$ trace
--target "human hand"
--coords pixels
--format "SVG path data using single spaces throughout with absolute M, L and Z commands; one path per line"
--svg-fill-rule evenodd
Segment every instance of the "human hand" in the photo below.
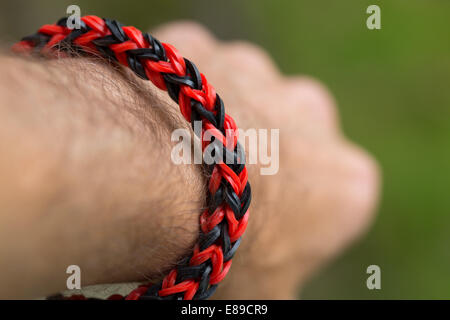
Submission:
M 0 111 L 2 122 L 0 133 L 0 175 L 4 178 L 0 184 L 0 251 L 1 297 L 27 298 L 47 295 L 66 289 L 67 265 L 78 264 L 83 271 L 82 285 L 132 281 L 155 280 L 192 248 L 198 236 L 198 217 L 204 204 L 204 178 L 198 166 L 179 166 L 169 161 L 171 152 L 170 135 L 175 128 L 188 127 L 173 102 L 151 84 L 120 68 L 113 68 L 96 59 L 67 59 L 44 61 L 0 57 Z M 253 191 L 252 216 L 240 250 L 234 259 L 233 268 L 214 298 L 294 298 L 298 286 L 312 270 L 335 254 L 364 230 L 370 220 L 377 195 L 378 175 L 376 165 L 366 154 L 347 142 L 339 132 L 334 105 L 330 96 L 317 82 L 304 78 L 286 78 L 281 76 L 265 53 L 251 45 L 243 43 L 226 44 L 217 41 L 199 26 L 179 23 L 161 28 L 154 34 L 165 42 L 172 43 L 202 70 L 224 99 L 227 111 L 242 128 L 280 129 L 279 173 L 271 176 L 260 176 L 260 165 L 250 165 L 249 173 Z
M 310 274 L 364 232 L 372 218 L 378 195 L 379 171 L 376 163 L 368 154 L 348 141 L 340 131 L 336 106 L 328 91 L 318 82 L 307 77 L 287 77 L 282 75 L 266 53 L 261 49 L 251 44 L 243 42 L 226 43 L 217 40 L 204 28 L 192 22 L 177 22 L 160 27 L 154 33 L 156 37 L 175 46 L 207 75 L 210 83 L 214 85 L 225 102 L 226 111 L 236 119 L 241 129 L 256 128 L 280 128 L 279 172 L 274 175 L 260 176 L 259 165 L 249 165 L 249 180 L 252 185 L 253 196 L 250 221 L 240 249 L 233 261 L 233 266 L 227 278 L 219 288 L 213 298 L 225 299 L 296 298 L 298 288 Z

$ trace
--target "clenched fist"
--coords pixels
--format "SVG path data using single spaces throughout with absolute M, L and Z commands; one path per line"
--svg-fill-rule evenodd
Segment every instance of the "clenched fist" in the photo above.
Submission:
M 100 58 L 73 58 L 49 60 L 0 56 L 0 298 L 33 298 L 46 296 L 66 289 L 67 267 L 74 264 L 81 268 L 81 287 L 97 284 L 159 280 L 184 256 L 190 252 L 198 238 L 199 217 L 205 205 L 205 176 L 199 165 L 177 165 L 171 162 L 171 133 L 178 128 L 188 128 L 175 103 L 149 83 L 121 67 L 108 65 Z M 221 299 L 266 299 L 295 298 L 300 284 L 319 266 L 364 232 L 372 218 L 378 194 L 379 175 L 376 163 L 369 155 L 349 142 L 340 132 L 336 107 L 331 96 L 321 84 L 306 77 L 286 77 L 281 75 L 266 53 L 253 45 L 241 42 L 225 43 L 217 40 L 203 28 L 193 23 L 181 22 L 160 27 L 154 34 L 160 40 L 174 45 L 186 57 L 195 63 L 222 97 L 227 111 L 242 129 L 279 129 L 279 171 L 272 175 L 261 175 L 261 164 L 248 165 L 253 197 L 250 221 L 230 272 L 213 297 Z
M 190 22 L 180 22 L 163 26 L 156 30 L 155 36 L 173 44 L 199 67 L 217 89 L 225 102 L 227 110 L 235 119 L 241 128 L 280 128 L 279 171 L 274 175 L 261 175 L 258 166 L 249 166 L 253 197 L 249 225 L 228 277 L 218 289 L 213 298 L 234 299 L 253 299 L 296 298 L 298 287 L 310 273 L 322 263 L 337 253 L 366 229 L 373 216 L 378 191 L 379 175 L 376 163 L 367 153 L 347 140 L 340 131 L 336 106 L 330 93 L 318 82 L 307 77 L 286 77 L 281 74 L 266 52 L 252 44 L 244 42 L 220 42 L 201 26 Z

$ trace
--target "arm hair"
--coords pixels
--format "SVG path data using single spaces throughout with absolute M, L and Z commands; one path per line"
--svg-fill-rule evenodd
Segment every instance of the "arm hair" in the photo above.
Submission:
M 82 286 L 93 284 L 157 279 L 190 250 L 198 235 L 198 216 L 204 204 L 204 178 L 199 166 L 175 166 L 170 159 L 170 134 L 174 128 L 189 128 L 177 110 L 177 106 L 149 82 L 141 80 L 126 70 L 99 59 L 73 58 L 47 61 L 1 56 L 0 61 L 0 265 L 0 297 L 28 298 L 49 294 L 65 289 L 67 276 L 66 267 L 72 264 L 79 265 L 82 271 Z

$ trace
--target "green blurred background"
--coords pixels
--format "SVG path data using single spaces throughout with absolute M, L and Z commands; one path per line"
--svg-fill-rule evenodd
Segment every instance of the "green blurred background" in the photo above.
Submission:
M 305 74 L 313 76 L 325 83 L 336 97 L 344 130 L 349 137 L 373 153 L 380 163 L 383 171 L 383 194 L 377 219 L 367 236 L 320 272 L 307 284 L 301 294 L 302 298 L 352 299 L 357 298 L 380 299 L 419 299 L 450 298 L 450 35 L 450 0 L 332 1 L 176 1 L 172 0 L 158 1 L 88 1 L 62 0 L 46 1 L 0 0 L 0 40 L 8 42 L 35 31 L 40 25 L 55 21 L 64 14 L 68 4 L 79 4 L 83 15 L 91 14 L 118 19 L 126 24 L 132 24 L 145 30 L 160 23 L 177 19 L 192 19 L 204 23 L 221 39 L 245 39 L 255 42 L 268 50 L 282 70 L 288 74 Z M 380 265 L 382 273 L 382 289 L 369 291 L 366 286 L 366 267 L 372 264 Z M 381 6 L 382 30 L 367 30 L 366 25 L 366 9 L 371 3 Z

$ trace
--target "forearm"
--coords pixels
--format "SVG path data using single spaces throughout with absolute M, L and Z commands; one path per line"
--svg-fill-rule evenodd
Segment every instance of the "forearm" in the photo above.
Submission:
M 149 276 L 157 276 L 188 252 L 197 237 L 199 213 L 204 201 L 203 183 L 200 168 L 195 166 L 175 166 L 170 160 L 170 134 L 173 128 L 186 126 L 173 109 L 174 105 L 157 93 L 152 86 L 94 60 L 72 59 L 33 62 L 21 59 L 1 57 L 0 62 L 0 177 L 0 202 L 2 206 L 0 213 L 0 297 L 34 297 L 65 289 L 66 267 L 72 264 L 80 265 L 82 272 L 82 285 L 107 282 L 139 280 Z
M 120 69 L 114 71 L 100 63 L 84 59 L 33 63 L 2 58 L 0 62 L 0 175 L 2 179 L 0 186 L 0 284 L 0 296 L 35 297 L 64 289 L 67 265 L 76 264 L 82 268 L 82 285 L 143 279 L 145 275 L 157 275 L 190 251 L 198 235 L 198 220 L 204 201 L 206 179 L 201 175 L 199 166 L 190 165 L 176 166 L 170 160 L 170 134 L 174 128 L 188 128 L 176 105 L 151 85 Z M 263 51 L 248 44 L 230 44 L 219 42 L 196 24 L 182 23 L 164 27 L 155 33 L 157 37 L 173 44 L 204 72 L 226 102 L 226 110 L 243 129 L 280 129 L 279 156 L 275 157 L 279 170 L 275 175 L 261 176 L 259 163 L 248 167 L 252 190 L 251 219 L 231 270 L 213 298 L 296 298 L 297 287 L 316 269 L 362 233 L 369 224 L 377 198 L 379 176 L 376 164 L 366 153 L 348 143 L 340 132 L 334 102 L 324 87 L 311 79 L 282 77 Z

